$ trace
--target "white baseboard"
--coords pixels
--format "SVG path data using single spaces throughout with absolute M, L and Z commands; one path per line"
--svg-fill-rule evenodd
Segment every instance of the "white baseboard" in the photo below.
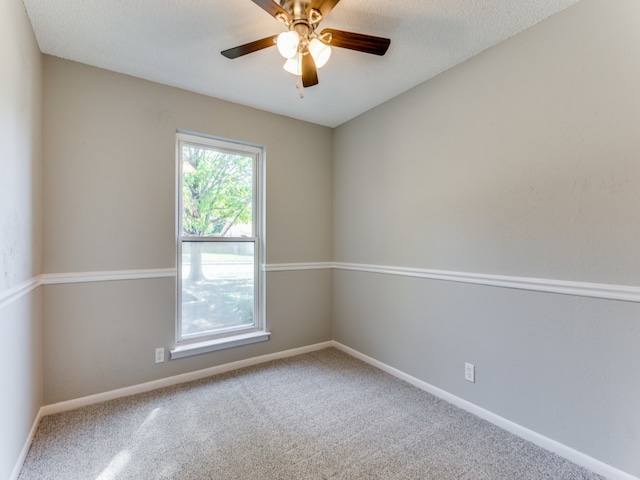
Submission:
M 640 480 L 639 478 L 615 468 L 596 459 L 502 417 L 463 399 L 416 378 L 338 342 L 332 341 L 334 347 L 350 355 L 392 375 L 485 420 L 505 430 L 538 446 L 554 453 L 570 461 L 610 480 Z
M 70 410 L 114 399 L 150 391 L 212 376 L 218 374 L 279 359 L 290 357 L 334 346 L 332 340 L 312 345 L 264 355 L 212 367 L 156 380 L 132 386 L 61 402 L 44 406 L 41 410 L 43 416 Z
M 39 424 L 41 419 L 43 415 L 43 410 L 44 409 L 40 408 L 33 423 L 27 438 L 20 453 L 16 463 L 12 472 L 8 480 L 17 480 L 32 443 Z
M 615 468 L 596 459 L 533 431 L 403 372 L 336 341 L 328 341 L 321 343 L 260 356 L 161 379 L 141 384 L 44 406 L 40 409 L 10 480 L 17 480 L 21 468 L 29 449 L 41 417 L 102 402 L 208 377 L 214 375 L 283 358 L 291 357 L 330 347 L 334 347 L 352 356 L 415 386 L 516 435 L 610 480 L 640 480 L 639 478 Z
M 320 343 L 242 360 L 200 370 L 165 378 L 115 390 L 48 405 L 41 407 L 33 423 L 32 427 L 21 451 L 9 480 L 17 480 L 42 417 L 114 399 L 128 396 L 199 379 L 226 372 L 275 360 L 299 355 L 327 348 L 333 346 L 333 340 Z

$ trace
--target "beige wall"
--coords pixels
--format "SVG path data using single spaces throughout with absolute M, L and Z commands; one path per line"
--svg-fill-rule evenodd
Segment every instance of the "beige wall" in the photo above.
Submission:
M 175 133 L 177 129 L 203 133 L 266 146 L 267 218 L 267 263 L 330 261 L 331 257 L 331 130 L 326 128 L 119 74 L 51 57 L 45 56 L 45 83 L 44 87 L 45 219 L 44 272 L 51 273 L 170 267 L 175 265 L 174 210 Z
M 40 152 L 42 75 L 40 54 L 22 3 L 18 0 L 0 1 L 0 325 L 3 330 L 3 345 L 0 351 L 0 383 L 3 392 L 0 401 L 0 478 L 9 478 L 17 464 L 42 400 L 41 335 L 41 296 L 39 291 L 19 294 L 32 278 L 40 274 L 42 209 L 40 188 L 41 164 Z
M 41 56 L 21 1 L 14 0 L 2 2 L 0 21 L 0 57 L 2 64 L 0 72 L 0 232 L 0 292 L 16 286 L 38 275 L 41 268 L 41 206 L 40 193 L 41 177 L 40 154 L 42 85 L 41 74 Z
M 640 1 L 585 0 L 445 73 L 337 128 L 334 134 L 334 261 L 341 262 L 636 286 L 640 286 L 640 134 L 640 29 Z M 334 274 L 334 339 L 517 423 L 625 471 L 640 475 L 640 385 L 637 374 L 640 363 L 640 304 L 341 270 Z M 464 362 L 476 364 L 478 383 L 464 382 Z
M 175 267 L 175 134 L 178 129 L 264 145 L 266 149 L 266 263 L 326 262 L 331 261 L 332 215 L 332 133 L 330 129 L 45 55 L 44 64 L 44 273 L 63 273 Z M 140 280 L 45 286 L 45 403 L 53 403 L 254 356 L 331 340 L 331 273 L 327 271 L 267 273 L 267 322 L 273 338 L 268 342 L 157 364 L 153 362 L 154 348 L 174 346 L 175 279 Z

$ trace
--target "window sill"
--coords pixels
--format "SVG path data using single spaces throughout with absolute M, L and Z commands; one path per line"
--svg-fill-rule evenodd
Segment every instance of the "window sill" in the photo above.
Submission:
M 241 334 L 212 340 L 210 340 L 178 346 L 170 351 L 170 358 L 171 360 L 231 348 L 266 341 L 270 339 L 270 333 L 262 331 Z

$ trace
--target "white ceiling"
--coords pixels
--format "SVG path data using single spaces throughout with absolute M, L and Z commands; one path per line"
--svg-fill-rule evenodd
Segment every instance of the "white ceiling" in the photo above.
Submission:
M 273 47 L 232 60 L 223 57 L 219 51 L 285 31 L 285 27 L 250 0 L 24 0 L 40 49 L 44 53 L 173 86 L 323 125 L 334 127 L 425 81 L 573 4 L 579 0 L 342 0 L 322 23 L 320 29 L 328 27 L 391 38 L 391 46 L 384 58 L 335 47 L 328 64 L 318 72 L 320 84 L 304 90 L 304 99 L 299 98 L 295 78 L 282 69 L 283 60 Z

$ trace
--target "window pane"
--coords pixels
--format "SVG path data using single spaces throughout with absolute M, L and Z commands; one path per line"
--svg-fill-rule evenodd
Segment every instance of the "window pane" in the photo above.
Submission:
M 181 150 L 182 174 L 182 234 L 186 236 L 254 236 L 252 222 L 253 168 L 253 157 L 236 153 L 230 153 L 209 148 L 183 144 Z
M 213 333 L 221 333 L 221 330 L 243 327 L 250 327 L 254 325 L 254 242 L 182 242 L 182 337 L 197 336 Z

